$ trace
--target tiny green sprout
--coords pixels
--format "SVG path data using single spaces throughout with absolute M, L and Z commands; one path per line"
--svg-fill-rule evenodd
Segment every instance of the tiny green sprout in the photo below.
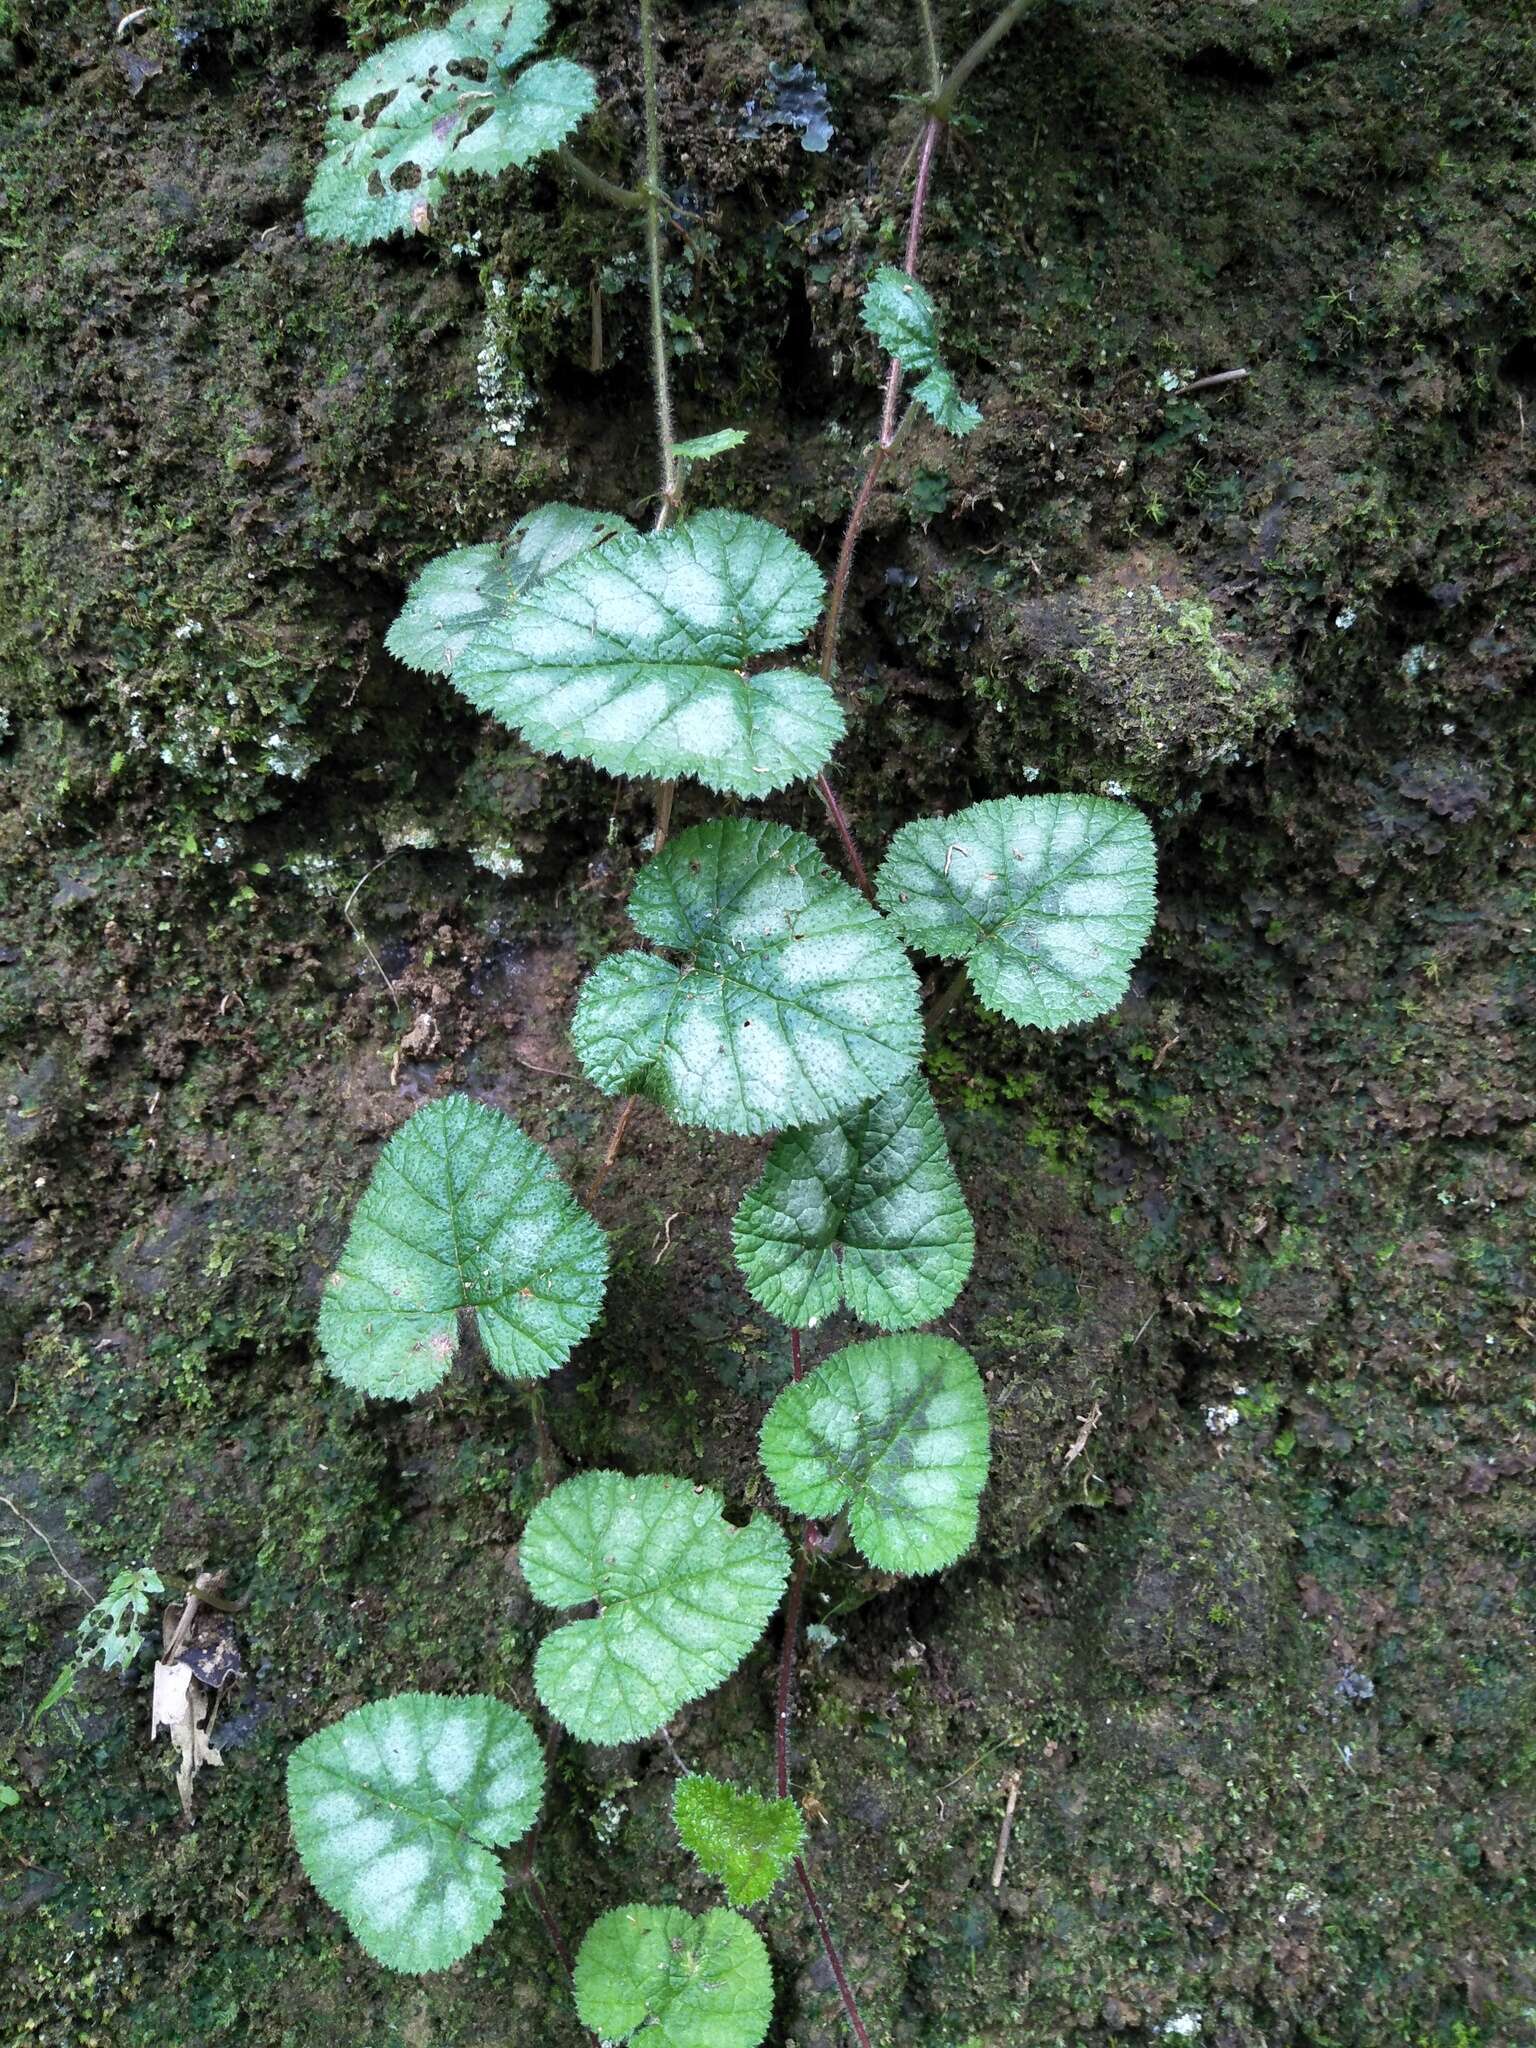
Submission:
M 636 1904 L 606 1913 L 589 1929 L 575 1961 L 574 1990 L 579 2018 L 606 2043 L 642 2042 L 646 2048 L 759 2048 L 772 2017 L 772 1979 L 766 1948 L 755 1928 L 739 1914 L 718 1908 L 696 1918 L 680 1908 Z
M 707 462 L 744 444 L 748 438 L 746 431 L 738 428 L 727 428 L 675 444 L 672 451 L 675 457 L 694 463 Z
M 491 1696 L 448 1697 L 429 1693 L 403 1693 L 362 1706 L 300 1744 L 288 1762 L 287 1793 L 293 1836 L 305 1871 L 323 1898 L 339 1912 L 368 1954 L 391 1969 L 414 1974 L 447 1968 L 483 1939 L 500 1915 L 506 1881 L 495 1851 L 522 1839 L 538 1816 L 546 1772 L 541 1746 L 525 1716 Z
M 790 1798 L 767 1799 L 725 1784 L 708 1775 L 696 1774 L 680 1780 L 674 1794 L 674 1821 L 680 1839 L 706 1872 L 721 1879 L 731 1906 L 747 1907 L 768 1897 L 802 1847 L 805 1829 L 798 1805 Z
M 549 19 L 545 0 L 469 0 L 440 27 L 393 40 L 360 67 L 331 97 L 326 150 L 305 203 L 306 224 L 314 235 L 365 245 L 396 233 L 417 234 L 428 226 L 448 175 L 493 175 L 556 150 L 596 103 L 592 74 L 566 59 L 547 59 L 519 68 L 543 37 Z
M 426 1105 L 389 1141 L 355 1213 L 347 1243 L 323 1295 L 318 1336 L 332 1371 L 347 1384 L 369 1394 L 403 1399 L 429 1389 L 445 1376 L 457 1351 L 459 1313 L 471 1310 L 493 1368 L 511 1379 L 536 1379 L 557 1368 L 588 1332 L 602 1303 L 607 1265 L 605 1234 L 565 1188 L 548 1154 L 503 1113 L 457 1094 Z
M 147 1641 L 146 1623 L 152 1598 L 165 1592 L 162 1580 L 152 1568 L 144 1567 L 118 1570 L 103 1596 L 88 1610 L 76 1627 L 76 1648 L 72 1659 L 62 1667 L 32 1714 L 31 1725 L 35 1732 L 47 1714 L 69 1698 L 80 1675 L 95 1664 L 107 1671 L 127 1671 Z

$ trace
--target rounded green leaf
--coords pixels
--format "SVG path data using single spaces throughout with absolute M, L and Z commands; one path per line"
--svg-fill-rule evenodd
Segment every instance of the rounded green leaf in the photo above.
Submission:
M 705 1871 L 723 1880 L 731 1905 L 743 1908 L 767 1898 L 804 1842 L 803 1820 L 796 1802 L 788 1797 L 769 1799 L 727 1785 L 710 1776 L 697 1773 L 679 1781 L 674 1794 L 674 1819 L 680 1839 Z
M 519 1556 L 530 1589 L 543 1604 L 562 1609 L 598 1602 L 598 1614 L 560 1627 L 541 1644 L 535 1663 L 535 1687 L 549 1712 L 582 1740 L 606 1744 L 643 1739 L 660 1729 L 680 1707 L 722 1683 L 755 1645 L 779 1601 L 789 1568 L 787 1544 L 776 1522 L 760 1514 L 743 1528 L 725 1522 L 720 1495 L 680 1479 L 597 1471 L 563 1483 L 535 1508 L 526 1526 Z
M 944 819 L 917 820 L 897 833 L 876 879 L 879 900 L 911 945 L 938 957 L 963 959 L 980 1002 L 1016 1023 L 1051 1030 L 1098 1016 L 1115 1007 L 1128 987 L 1130 970 L 1150 931 L 1155 909 L 1156 855 L 1147 819 L 1133 805 L 1096 796 L 1052 795 L 985 801 Z
M 425 1106 L 389 1141 L 356 1211 L 347 1243 L 322 1298 L 318 1335 L 331 1370 L 346 1383 L 366 1393 L 404 1399 L 438 1384 L 456 1355 L 459 1311 L 471 1309 L 493 1367 L 509 1378 L 540 1378 L 559 1366 L 591 1327 L 603 1299 L 607 1260 L 605 1234 L 568 1192 L 547 1152 L 502 1112 L 455 1094 Z
M 543 60 L 514 76 L 515 67 L 541 40 L 548 22 L 547 0 L 515 0 L 499 5 L 470 0 L 440 28 L 393 40 L 360 67 L 332 95 L 324 156 L 305 202 L 306 223 L 312 234 L 362 244 L 399 232 L 414 233 L 425 227 L 448 173 L 498 173 L 556 148 L 595 104 L 595 82 L 585 69 L 564 59 Z
M 948 1339 L 904 1334 L 846 1347 L 777 1397 L 761 1429 L 761 1459 L 781 1502 L 794 1513 L 825 1520 L 847 1509 L 853 1542 L 872 1565 L 903 1574 L 932 1572 L 956 1561 L 974 1540 L 990 1455 L 986 1394 L 971 1355 Z
M 626 2043 L 638 2035 L 647 2048 L 756 2048 L 766 2035 L 772 2014 L 772 1976 L 765 1944 L 750 1923 L 737 1913 L 718 1908 L 697 1917 L 676 1906 L 629 1905 L 607 1913 L 589 1928 L 573 1968 L 575 1999 L 580 2020 L 606 2043 Z
M 623 519 L 559 503 L 543 505 L 515 524 L 505 542 L 458 547 L 426 564 L 410 587 L 404 607 L 386 635 L 386 648 L 401 662 L 420 671 L 449 675 L 466 647 L 491 619 L 507 611 L 513 599 L 572 557 L 624 530 Z
M 916 977 L 890 925 L 827 868 L 813 841 L 785 827 L 742 819 L 710 822 L 680 834 L 640 874 L 631 898 L 630 917 L 643 935 L 681 955 L 680 964 L 641 952 L 604 961 L 584 986 L 573 1024 L 573 1043 L 587 1073 L 606 1093 L 644 1093 L 683 1122 L 748 1133 L 830 1119 L 888 1090 L 914 1070 L 922 1044 Z
M 542 1798 L 545 1770 L 541 1747 L 526 1717 L 493 1697 L 405 1693 L 361 1707 L 303 1742 L 288 1761 L 287 1792 L 293 1835 L 304 1869 L 318 1891 L 342 1916 L 367 1953 L 390 1968 L 411 1973 L 445 1969 L 485 1937 L 501 1911 L 505 1875 L 493 1851 L 521 1839 L 533 1823 Z
M 974 1250 L 974 1231 L 927 1084 L 915 1074 L 887 1094 L 831 1123 L 785 1132 L 774 1145 L 758 1183 L 746 1194 L 736 1214 L 733 1233 L 737 1260 L 753 1298 L 791 1327 L 807 1328 L 846 1303 L 855 1315 L 884 1329 L 901 1329 L 932 1321 L 950 1308 L 969 1274 Z
M 929 292 L 909 274 L 892 266 L 881 266 L 866 289 L 861 317 L 887 354 L 898 359 L 904 372 L 916 372 L 922 377 L 913 394 L 940 426 L 961 438 L 980 424 L 981 414 L 975 406 L 961 400 L 952 374 L 941 361 L 936 310 Z
M 452 679 L 475 705 L 516 729 L 540 751 L 587 759 L 615 776 L 695 777 L 712 789 L 758 797 L 820 770 L 843 732 L 843 715 L 820 677 L 797 669 L 752 669 L 757 659 L 801 640 L 820 614 L 824 580 L 812 559 L 778 528 L 743 514 L 711 510 L 661 534 L 627 534 L 564 565 L 505 616 L 493 620 L 466 652 Z

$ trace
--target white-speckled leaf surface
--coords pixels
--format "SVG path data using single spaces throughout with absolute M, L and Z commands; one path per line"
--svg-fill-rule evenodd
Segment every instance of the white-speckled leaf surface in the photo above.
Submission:
M 509 1378 L 540 1378 L 560 1365 L 590 1328 L 602 1301 L 607 1268 L 606 1235 L 566 1189 L 548 1153 L 500 1111 L 456 1094 L 426 1105 L 389 1141 L 356 1210 L 347 1243 L 323 1293 L 318 1335 L 331 1370 L 347 1384 L 369 1394 L 405 1399 L 438 1383 L 457 1353 L 459 1311 L 472 1309 L 491 1364 Z
M 569 1623 L 544 1639 L 535 1662 L 535 1686 L 547 1710 L 582 1740 L 598 1743 L 633 1741 L 652 1735 L 682 1706 L 725 1680 L 757 1642 L 777 1605 L 789 1570 L 788 1546 L 776 1522 L 761 1514 L 741 1528 L 725 1522 L 720 1495 L 677 1478 L 589 1472 L 556 1487 L 530 1514 L 520 1549 L 522 1569 L 537 1600 L 558 1610 L 598 1602 L 598 1615 Z
M 881 904 L 912 946 L 941 958 L 963 959 L 980 1002 L 1016 1023 L 1051 1030 L 1093 1018 L 1113 1009 L 1128 989 L 1130 970 L 1151 929 L 1156 903 L 1156 855 L 1149 824 L 1138 808 L 1118 800 L 1073 794 L 985 801 L 944 819 L 919 819 L 896 834 L 875 881 Z
M 604 961 L 583 987 L 573 1026 L 573 1042 L 587 1074 L 607 1093 L 644 1093 L 682 1121 L 748 1134 L 831 1119 L 888 1090 L 914 1070 L 922 1046 L 917 981 L 893 927 L 829 870 L 812 840 L 785 827 L 741 819 L 710 822 L 680 834 L 639 875 L 630 901 L 630 917 L 643 935 L 680 956 L 678 961 L 636 951 Z
M 834 1122 L 785 1132 L 774 1145 L 758 1183 L 747 1192 L 736 1214 L 733 1233 L 737 1261 L 755 1300 L 791 1327 L 807 1328 L 846 1303 L 858 1317 L 888 1331 L 930 1322 L 950 1308 L 970 1272 L 975 1235 L 930 1091 L 915 1074 L 891 1091 Z
M 843 717 L 831 692 L 815 673 L 791 668 L 753 668 L 758 660 L 802 639 L 820 614 L 824 581 L 813 560 L 780 529 L 740 513 L 709 510 L 662 534 L 627 534 L 563 566 L 503 617 L 493 620 L 465 653 L 452 680 L 476 706 L 503 721 L 541 751 L 589 760 L 615 776 L 694 777 L 712 789 L 757 797 L 821 770 L 843 732 Z
M 305 1871 L 323 1898 L 339 1912 L 368 1954 L 392 1969 L 414 1973 L 445 1969 L 485 1937 L 501 1911 L 505 1876 L 494 1851 L 522 1838 L 537 1816 L 546 1776 L 541 1747 L 525 1716 L 492 1697 L 406 1693 L 365 1705 L 301 1743 L 288 1761 L 287 1790 L 293 1835 Z
M 779 1393 L 760 1432 L 762 1462 L 781 1502 L 796 1514 L 827 1520 L 847 1508 L 852 1539 L 871 1564 L 902 1574 L 934 1572 L 956 1561 L 973 1542 L 989 1461 L 989 1425 L 985 1391 L 971 1355 L 948 1339 L 904 1334 L 849 1346 Z

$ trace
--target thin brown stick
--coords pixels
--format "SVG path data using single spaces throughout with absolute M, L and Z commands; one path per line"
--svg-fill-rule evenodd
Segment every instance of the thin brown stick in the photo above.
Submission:
M 798 1329 L 790 1329 L 792 1378 L 796 1383 L 802 1379 L 804 1372 L 801 1334 Z
M 656 791 L 656 820 L 652 851 L 652 857 L 660 853 L 666 844 L 669 833 L 676 786 L 675 780 L 669 779 L 658 783 Z
M 966 967 L 963 961 L 930 1001 L 924 1013 L 923 1023 L 925 1036 L 932 1036 L 964 991 L 967 983 Z
M 0 1504 L 6 1508 L 41 1541 L 59 1572 L 88 1602 L 94 1603 L 95 1597 L 85 1585 L 68 1570 L 59 1557 L 46 1533 L 22 1511 L 12 1499 L 0 1494 Z
M 640 1097 L 635 1094 L 625 1098 L 598 1169 L 587 1189 L 587 1200 L 589 1204 L 595 1200 L 620 1153 L 628 1126 Z

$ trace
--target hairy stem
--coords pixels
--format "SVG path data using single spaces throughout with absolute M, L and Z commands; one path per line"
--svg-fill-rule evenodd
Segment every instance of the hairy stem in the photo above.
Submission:
M 664 199 L 661 183 L 657 51 L 654 0 L 639 0 L 639 29 L 642 55 L 646 184 L 646 230 L 653 390 L 660 447 L 661 501 L 655 530 L 663 531 L 678 510 L 678 463 L 674 452 L 675 434 L 670 388 L 662 291 L 661 217 Z
M 1012 0 L 983 33 L 973 42 L 935 91 L 931 104 L 932 110 L 942 122 L 950 118 L 961 93 L 975 71 L 1002 39 L 1034 4 L 1034 0 Z
M 788 1737 L 800 1615 L 809 1568 L 812 1542 L 817 1532 L 814 1524 L 808 1524 L 799 1550 L 787 1593 L 777 1692 L 776 1719 L 776 1761 L 778 1797 L 787 1798 L 789 1791 Z
M 803 1858 L 796 1856 L 794 1860 L 795 1873 L 804 1893 L 841 1998 L 845 2013 L 859 2048 L 871 2048 L 870 2037 L 861 2016 L 828 1922 Z
M 857 885 L 868 901 L 875 903 L 874 892 L 846 815 L 826 773 L 822 772 L 817 779 L 817 787 L 830 818 L 840 838 L 848 865 Z
M 530 1866 L 526 1878 L 526 1886 L 530 1899 L 569 1981 L 573 1975 L 573 1965 L 569 1951 L 537 1875 Z
M 560 166 L 573 181 L 588 192 L 609 204 L 625 210 L 638 211 L 645 209 L 649 202 L 645 191 L 619 185 L 595 170 L 563 145 L 555 154 Z

